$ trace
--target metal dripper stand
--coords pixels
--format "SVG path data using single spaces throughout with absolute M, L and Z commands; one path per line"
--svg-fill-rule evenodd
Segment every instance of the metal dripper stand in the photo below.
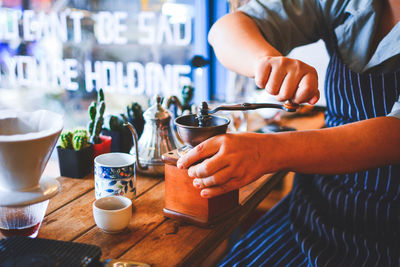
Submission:
M 176 164 L 180 156 L 207 139 L 217 135 L 226 133 L 228 125 L 230 122 L 228 118 L 212 115 L 221 110 L 251 110 L 261 108 L 273 108 L 282 109 L 291 112 L 296 111 L 299 105 L 288 102 L 283 104 L 263 103 L 257 103 L 255 104 L 247 103 L 231 105 L 222 105 L 210 110 L 207 103 L 203 102 L 199 110 L 198 114 L 192 114 L 181 116 L 175 119 L 178 134 L 184 143 L 184 147 L 180 149 L 176 149 L 162 155 L 163 162 L 165 163 L 165 202 L 164 215 L 175 220 L 187 222 L 203 227 L 211 227 L 219 221 L 235 212 L 239 206 L 239 192 L 237 189 L 216 197 L 207 199 L 200 196 L 200 189 L 195 188 L 192 184 L 193 179 L 188 174 L 187 169 L 179 169 Z

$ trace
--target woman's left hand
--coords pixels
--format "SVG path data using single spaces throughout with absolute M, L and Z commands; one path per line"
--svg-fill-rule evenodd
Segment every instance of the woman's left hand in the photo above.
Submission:
M 191 150 L 179 159 L 177 165 L 179 169 L 188 168 L 188 175 L 193 178 L 193 186 L 200 189 L 202 197 L 209 198 L 237 189 L 252 182 L 267 173 L 279 170 L 278 161 L 274 160 L 275 157 L 268 157 L 277 145 L 274 141 L 273 135 L 250 133 L 237 133 L 220 135 L 208 139 Z

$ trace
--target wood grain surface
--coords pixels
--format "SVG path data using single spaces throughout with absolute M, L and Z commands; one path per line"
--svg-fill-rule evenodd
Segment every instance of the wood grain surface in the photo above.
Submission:
M 92 214 L 92 204 L 95 199 L 94 189 L 93 187 L 84 194 L 79 196 L 75 191 L 80 191 L 80 186 L 73 186 L 72 184 L 69 191 L 63 191 L 57 196 L 62 199 L 64 195 L 68 196 L 70 194 L 77 195 L 76 199 L 63 206 L 46 216 L 42 224 L 38 237 L 43 238 L 49 238 L 66 241 L 71 241 L 81 235 L 95 226 L 95 223 Z M 161 182 L 161 180 L 147 177 L 137 177 L 137 187 L 138 197 L 139 197 L 150 188 L 156 184 Z M 64 178 L 69 180 L 68 183 L 75 183 L 78 185 L 82 180 L 68 178 Z M 93 177 L 91 174 L 87 179 L 92 181 L 93 185 Z M 53 198 L 50 202 L 54 200 Z
M 229 235 L 264 198 L 266 193 L 270 192 L 275 184 L 287 173 L 285 172 L 280 172 L 275 175 L 267 175 L 240 190 L 240 193 L 242 201 L 240 210 L 224 221 L 218 224 L 213 229 L 206 229 L 187 224 L 180 223 L 173 220 L 167 220 L 161 224 L 158 228 L 147 236 L 123 255 L 120 259 L 140 261 L 156 266 L 198 266 L 222 241 L 226 239 Z
M 249 219 L 251 212 L 255 210 L 258 204 L 264 200 L 274 185 L 282 179 L 286 172 L 279 172 L 274 174 L 266 175 L 239 190 L 239 198 L 240 208 L 228 218 L 210 229 L 200 228 L 193 225 L 181 223 L 164 217 L 163 210 L 165 206 L 165 196 L 164 179 L 139 176 L 137 176 L 137 199 L 133 202 L 134 212 L 129 225 L 125 232 L 113 235 L 102 232 L 95 224 L 92 213 L 92 204 L 95 199 L 93 174 L 83 179 L 75 179 L 62 177 L 58 178 L 62 186 L 61 193 L 51 199 L 45 218 L 39 232 L 39 237 L 46 238 L 79 242 L 97 245 L 102 249 L 102 259 L 116 258 L 144 262 L 156 266 L 199 266 L 217 247 L 224 240 L 242 223 Z M 282 117 L 280 123 L 301 130 L 321 128 L 323 124 L 323 114 L 319 113 L 306 117 Z M 265 120 L 259 116 L 253 114 L 249 116 L 253 122 L 249 128 L 253 130 L 265 124 Z M 48 164 L 52 167 L 50 175 L 56 172 L 57 164 Z
M 58 194 L 50 200 L 48 208 L 45 214 L 49 214 L 61 207 L 90 191 L 94 188 L 94 180 L 92 175 L 82 179 L 77 179 L 62 177 L 57 178 L 61 185 L 61 192 L 70 192 L 67 194 Z
M 118 234 L 108 234 L 101 231 L 98 227 L 94 227 L 84 234 L 73 241 L 97 245 L 101 247 L 104 259 L 113 258 L 119 258 L 122 254 L 128 250 L 141 240 L 148 234 L 165 221 L 162 211 L 164 204 L 163 199 L 164 191 L 164 187 L 162 183 L 159 183 L 152 188 L 145 194 L 134 201 L 134 207 L 133 216 L 126 231 Z

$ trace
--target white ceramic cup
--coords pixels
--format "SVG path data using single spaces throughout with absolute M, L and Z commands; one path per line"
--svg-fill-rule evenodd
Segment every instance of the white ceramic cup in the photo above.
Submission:
M 97 156 L 94 161 L 95 191 L 96 199 L 112 195 L 122 195 L 134 200 L 136 196 L 136 179 L 135 164 L 136 160 L 134 156 L 127 153 L 112 152 L 114 153 L 108 153 Z
M 103 198 L 97 199 L 93 204 L 93 215 L 97 226 L 102 230 L 107 233 L 117 233 L 121 232 L 126 229 L 130 221 L 132 214 L 132 202 L 129 198 L 122 196 L 109 196 Z

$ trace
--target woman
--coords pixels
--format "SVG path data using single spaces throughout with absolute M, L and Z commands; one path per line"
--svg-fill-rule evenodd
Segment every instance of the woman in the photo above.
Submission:
M 302 62 L 284 56 L 294 47 L 323 39 L 331 58 L 327 71 L 325 87 L 327 100 L 326 129 L 272 134 L 245 133 L 220 135 L 207 140 L 193 149 L 179 160 L 178 167 L 187 168 L 195 187 L 201 188 L 201 197 L 212 197 L 243 186 L 255 180 L 263 174 L 283 170 L 288 170 L 297 172 L 292 192 L 261 220 L 240 240 L 221 264 L 226 265 L 256 265 L 276 266 L 285 265 L 300 266 L 304 265 L 357 266 L 399 266 L 400 259 L 400 101 L 400 0 L 394 0 L 323 0 L 253 0 L 239 11 L 221 18 L 210 30 L 209 39 L 219 60 L 229 69 L 254 78 L 257 85 L 282 101 L 290 99 L 295 103 L 316 103 L 319 98 L 317 75 L 314 68 Z

